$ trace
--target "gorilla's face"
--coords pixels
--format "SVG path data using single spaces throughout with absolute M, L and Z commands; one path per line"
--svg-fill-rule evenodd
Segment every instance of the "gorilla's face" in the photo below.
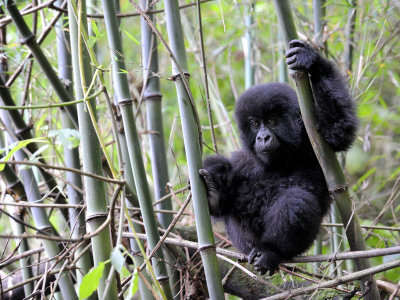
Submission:
M 300 117 L 300 113 L 295 92 L 291 87 L 286 84 L 278 83 L 270 83 L 268 84 L 256 85 L 243 93 L 237 103 L 235 111 L 236 118 L 242 141 L 245 147 L 257 156 L 264 164 L 269 165 L 279 162 L 286 159 L 295 151 L 299 148 L 302 143 L 304 127 Z
M 253 134 L 254 151 L 259 158 L 266 164 L 273 158 L 280 146 L 280 142 L 278 138 L 274 132 L 277 126 L 278 118 L 274 117 L 270 117 L 266 119 L 261 119 L 254 117 L 249 117 L 249 122 L 252 134 Z

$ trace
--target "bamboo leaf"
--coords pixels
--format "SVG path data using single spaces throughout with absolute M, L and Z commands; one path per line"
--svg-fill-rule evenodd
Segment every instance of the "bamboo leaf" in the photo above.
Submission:
M 140 44 L 138 40 L 126 31 L 125 30 L 125 34 L 133 41 L 138 45 L 140 46 Z
M 122 245 L 118 245 L 112 250 L 111 255 L 111 262 L 117 272 L 121 274 L 124 266 L 125 261 L 124 257 L 121 252 L 121 250 L 124 250 L 124 247 Z
M 99 39 L 101 36 L 98 28 L 95 21 L 93 20 L 91 20 L 91 24 L 93 33 L 94 33 L 96 38 Z
M 44 142 L 45 139 L 43 138 L 33 138 L 31 139 L 20 141 L 16 143 L 11 144 L 9 147 L 0 150 L 0 153 L 4 152 L 7 148 L 11 149 L 8 153 L 1 161 L 8 162 L 15 152 L 27 146 L 28 144 L 38 142 Z M 0 164 L 0 171 L 3 171 L 5 166 L 5 164 Z
M 81 137 L 80 132 L 74 129 L 66 128 L 65 129 L 51 130 L 49 131 L 48 135 L 50 138 L 54 137 L 56 138 L 55 143 L 57 144 L 61 144 L 65 147 L 67 147 L 71 149 L 78 147 L 80 142 Z
M 129 289 L 129 293 L 127 299 L 132 299 L 132 298 L 136 293 L 138 289 L 139 285 L 139 277 L 136 269 L 133 274 L 133 275 Z
M 105 265 L 104 262 L 100 262 L 98 266 L 97 267 L 93 269 L 83 277 L 82 282 L 79 289 L 79 299 L 84 299 L 90 297 L 93 293 L 93 292 L 97 290 L 98 286 L 99 286 L 100 280 L 103 276 L 103 273 Z

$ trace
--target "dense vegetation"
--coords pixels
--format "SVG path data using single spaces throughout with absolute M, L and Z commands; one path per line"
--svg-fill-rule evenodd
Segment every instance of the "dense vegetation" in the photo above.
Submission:
M 291 82 L 286 73 L 284 50 L 274 4 L 270 1 L 201 1 L 201 23 L 195 1 L 179 1 L 185 56 L 169 37 L 173 31 L 179 36 L 180 30 L 174 18 L 164 12 L 164 5 L 173 7 L 176 1 L 154 2 L 152 18 L 159 35 L 145 40 L 137 7 L 139 1 L 86 1 L 87 12 L 81 1 L 17 1 L 17 7 L 24 16 L 28 31 L 22 32 L 11 1 L 3 1 L 0 21 L 1 71 L 1 155 L 7 163 L 0 165 L 2 194 L 0 216 L 0 235 L 3 248 L 0 262 L 2 291 L 6 300 L 11 291 L 24 297 L 24 292 L 18 284 L 38 275 L 24 286 L 25 295 L 58 293 L 54 288 L 59 285 L 63 297 L 88 297 L 95 289 L 100 299 L 117 299 L 117 292 L 127 300 L 139 287 L 142 299 L 171 298 L 170 294 L 199 299 L 207 292 L 206 278 L 210 295 L 220 295 L 220 283 L 210 286 L 210 270 L 216 270 L 214 248 L 202 251 L 205 275 L 196 249 L 199 245 L 184 244 L 182 248 L 169 244 L 193 240 L 206 248 L 213 239 L 210 235 L 203 183 L 191 175 L 201 158 L 192 148 L 201 143 L 203 156 L 216 152 L 226 155 L 240 147 L 232 112 L 238 96 L 251 84 L 275 81 Z M 350 150 L 338 156 L 352 193 L 353 207 L 360 220 L 367 246 L 370 251 L 372 267 L 394 262 L 389 268 L 375 271 L 379 287 L 392 297 L 399 296 L 400 272 L 400 200 L 400 6 L 398 1 L 324 1 L 321 16 L 314 19 L 316 1 L 291 0 L 298 36 L 318 48 L 347 74 L 350 88 L 357 105 L 360 124 L 356 142 Z M 242 297 L 257 297 L 249 290 L 256 290 L 260 297 L 281 293 L 294 287 L 283 284 L 278 274 L 255 281 L 238 269 L 233 272 L 226 258 L 237 259 L 241 254 L 221 251 L 217 254 L 226 293 Z M 323 263 L 284 264 L 280 272 L 285 281 L 293 281 L 302 288 L 310 277 L 310 282 L 325 282 L 355 271 L 351 260 L 329 262 L 325 258 Z M 338 212 L 334 207 L 323 225 L 319 239 L 307 255 L 350 251 Z M 109 21 L 103 13 L 105 2 L 118 2 L 120 14 L 112 27 L 120 32 L 111 34 Z M 171 223 L 168 245 L 161 247 L 151 265 L 147 258 L 165 231 L 157 232 L 157 226 L 166 229 Z M 357 281 L 350 281 L 332 292 L 344 294 L 358 291 Z M 215 233 L 218 248 L 230 246 L 222 233 Z M 192 127 L 191 141 L 183 132 L 181 122 Z M 151 48 L 158 53 L 158 71 L 154 67 L 155 57 L 148 58 Z M 43 283 L 54 274 L 59 280 L 51 285 Z M 62 109 L 54 104 L 78 100 Z M 172 72 L 170 50 L 177 58 Z M 184 114 L 178 103 L 187 103 L 188 110 Z M 122 48 L 111 42 L 121 36 Z M 162 280 L 168 271 L 172 284 Z M 36 34 L 37 47 L 29 31 Z M 392 251 L 388 256 L 379 250 L 385 249 Z M 136 232 L 145 243 L 138 243 Z M 102 176 L 93 179 L 87 173 Z M 69 288 L 74 283 L 78 293 Z M 187 187 L 190 174 L 191 190 Z M 338 281 L 328 287 L 339 286 Z M 153 209 L 150 200 L 157 203 Z

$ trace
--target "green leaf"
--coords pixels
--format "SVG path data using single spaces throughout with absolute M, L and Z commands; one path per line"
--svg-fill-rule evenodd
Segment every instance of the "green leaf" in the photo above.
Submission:
M 126 31 L 125 30 L 125 34 L 133 41 L 138 45 L 140 46 L 140 44 L 138 40 Z
M 129 293 L 127 299 L 131 299 L 134 296 L 138 289 L 139 283 L 139 277 L 136 269 L 133 274 L 133 275 L 129 289 Z
M 96 291 L 100 283 L 100 279 L 103 277 L 103 273 L 105 265 L 104 262 L 100 262 L 98 266 L 97 267 L 93 269 L 83 277 L 82 282 L 79 288 L 79 299 L 84 299 L 89 297 L 94 293 L 92 292 Z
M 124 249 L 122 245 L 118 245 L 112 250 L 111 255 L 111 262 L 117 272 L 121 274 L 123 268 L 125 263 L 125 259 L 121 252 L 121 250 L 125 250 Z
M 65 147 L 67 147 L 70 149 L 78 147 L 80 142 L 80 134 L 78 130 L 73 129 L 65 128 L 67 129 L 51 130 L 49 131 L 48 135 L 50 138 L 54 137 L 56 138 L 55 143 L 57 144 L 61 144 Z
M 91 20 L 91 22 L 92 30 L 95 35 L 99 40 L 100 37 L 100 33 L 97 26 L 95 21 L 93 20 Z
M 10 146 L 5 149 L 1 149 L 0 152 L 0 153 L 4 152 L 7 148 L 11 149 L 8 153 L 8 154 L 1 160 L 6 162 L 9 161 L 13 154 L 17 151 L 25 147 L 29 144 L 33 142 L 45 142 L 45 138 L 35 138 L 31 139 L 20 141 L 16 143 L 11 144 Z M 3 171 L 5 167 L 5 164 L 0 164 L 0 171 Z

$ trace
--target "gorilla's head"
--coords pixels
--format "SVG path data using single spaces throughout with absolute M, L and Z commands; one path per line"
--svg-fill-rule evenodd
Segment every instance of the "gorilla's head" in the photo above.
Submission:
M 283 159 L 298 149 L 302 143 L 304 135 L 304 126 L 301 117 L 296 94 L 294 90 L 288 85 L 283 83 L 269 83 L 254 86 L 245 91 L 240 97 L 236 105 L 235 111 L 235 115 L 243 146 L 259 157 L 261 161 L 268 165 L 274 163 L 274 159 Z

